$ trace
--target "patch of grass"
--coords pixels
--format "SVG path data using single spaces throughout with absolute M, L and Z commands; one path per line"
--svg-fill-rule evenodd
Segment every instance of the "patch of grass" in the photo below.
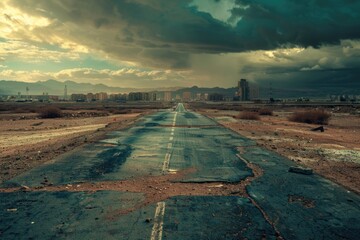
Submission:
M 298 112 L 294 112 L 289 118 L 290 121 L 297 122 L 312 124 L 320 124 L 327 125 L 331 117 L 331 114 L 323 110 L 321 110 L 317 109 L 319 110 L 314 110 Z
M 259 109 L 258 113 L 260 114 L 258 115 L 263 115 L 272 116 L 273 115 L 273 111 L 271 109 L 267 108 L 261 108 L 263 109 Z
M 47 107 L 40 108 L 38 112 L 38 116 L 41 118 L 58 118 L 62 117 L 62 113 L 60 108 L 53 106 L 45 106 Z
M 253 112 L 245 111 L 246 112 L 242 112 L 238 115 L 234 117 L 237 119 L 252 120 L 259 120 L 260 118 L 258 113 L 257 112 Z

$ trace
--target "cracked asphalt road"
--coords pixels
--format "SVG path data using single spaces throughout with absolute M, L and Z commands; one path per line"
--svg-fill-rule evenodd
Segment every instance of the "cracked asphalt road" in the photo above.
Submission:
M 123 131 L 110 133 L 105 140 L 78 148 L 56 159 L 5 182 L 0 190 L 1 206 L 0 239 L 96 239 L 100 238 L 111 239 L 356 239 L 360 233 L 360 197 L 317 175 L 304 175 L 288 172 L 288 168 L 297 164 L 270 151 L 260 148 L 253 142 L 219 125 L 214 121 L 202 115 L 186 110 L 182 104 L 178 104 L 175 111 L 165 110 L 144 117 L 133 126 Z

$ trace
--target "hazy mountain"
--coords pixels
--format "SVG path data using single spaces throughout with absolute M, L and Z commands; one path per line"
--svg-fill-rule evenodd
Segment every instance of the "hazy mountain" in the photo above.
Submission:
M 81 83 L 77 83 L 72 81 L 68 81 L 62 82 L 50 79 L 50 80 L 31 83 L 16 81 L 0 80 L 0 95 L 15 95 L 19 92 L 24 95 L 26 94 L 26 88 L 29 87 L 29 95 L 40 95 L 44 93 L 48 93 L 50 95 L 63 95 L 65 86 L 66 84 L 68 95 L 74 93 L 87 93 L 91 92 L 94 93 L 98 92 L 117 93 L 125 93 L 133 91 L 153 91 L 154 89 L 140 89 L 130 88 L 112 87 L 102 84 Z M 171 91 L 179 89 L 179 88 L 170 88 L 156 89 L 161 91 Z
M 50 95 L 63 95 L 65 86 L 66 85 L 68 90 L 68 94 L 77 93 L 100 92 L 106 92 L 110 93 L 119 92 L 125 92 L 130 91 L 133 89 L 125 88 L 120 88 L 110 87 L 103 84 L 96 84 L 96 85 L 88 83 L 78 83 L 71 81 L 60 82 L 55 80 L 40 81 L 32 83 L 23 82 L 15 81 L 10 81 L 2 80 L 0 83 L 0 93 L 8 95 L 16 94 L 19 92 L 24 95 L 28 86 L 29 90 L 29 95 L 39 95 L 44 93 L 48 93 Z
M 34 83 L 30 83 L 17 81 L 0 80 L 0 95 L 15 95 L 20 91 L 22 95 L 26 95 L 26 88 L 29 87 L 29 95 L 40 95 L 47 92 L 50 95 L 57 95 L 62 96 L 64 93 L 64 87 L 67 86 L 69 96 L 73 93 L 88 93 L 90 92 L 95 93 L 99 92 L 116 93 L 141 92 L 146 92 L 155 91 L 161 96 L 164 91 L 172 91 L 174 98 L 178 93 L 181 97 L 184 92 L 191 92 L 193 96 L 198 93 L 209 93 L 207 94 L 216 93 L 221 94 L 227 97 L 233 97 L 237 89 L 236 87 L 230 88 L 222 88 L 218 87 L 210 88 L 205 88 L 196 86 L 184 88 L 179 87 L 159 88 L 148 88 L 140 89 L 130 88 L 112 87 L 102 84 L 78 83 L 71 81 L 60 82 L 55 80 L 39 81 Z M 277 98 L 297 98 L 301 97 L 316 98 L 325 98 L 330 94 L 336 94 L 336 92 L 325 89 L 321 91 L 310 89 L 283 88 L 273 87 L 270 91 L 269 87 L 260 86 L 259 89 L 261 99 L 269 99 L 269 97 Z M 354 94 L 350 92 L 341 92 L 339 90 L 337 94 Z

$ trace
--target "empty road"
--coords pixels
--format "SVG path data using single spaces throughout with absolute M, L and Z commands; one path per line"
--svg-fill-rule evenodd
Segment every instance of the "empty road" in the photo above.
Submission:
M 0 239 L 152 239 L 357 239 L 360 233 L 360 196 L 318 175 L 305 175 L 288 172 L 289 167 L 296 166 L 294 162 L 256 145 L 256 143 L 225 128 L 205 116 L 185 109 L 184 105 L 180 103 L 174 109 L 165 110 L 143 117 L 133 126 L 125 130 L 111 133 L 104 140 L 78 148 L 4 183 L 0 192 L 1 205 Z M 29 187 L 20 189 L 21 185 Z

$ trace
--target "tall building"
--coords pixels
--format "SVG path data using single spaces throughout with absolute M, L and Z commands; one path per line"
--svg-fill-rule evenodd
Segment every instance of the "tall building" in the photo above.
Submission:
M 86 95 L 84 94 L 71 94 L 71 99 L 72 101 L 81 102 L 85 102 L 86 100 Z
M 110 100 L 113 101 L 123 102 L 126 101 L 127 96 L 128 95 L 119 93 L 117 94 L 110 94 L 109 97 Z
M 64 90 L 64 99 L 65 101 L 68 100 L 68 94 L 67 89 L 67 85 L 65 85 Z
M 184 101 L 188 101 L 192 100 L 191 92 L 183 92 L 182 96 L 182 100 Z
M 131 101 L 157 101 L 157 96 L 156 92 L 130 92 L 128 95 L 128 100 Z
M 103 92 L 99 92 L 101 93 L 96 93 L 95 95 L 95 99 L 99 101 L 103 101 L 108 99 L 108 97 L 107 93 Z
M 143 94 L 140 92 L 130 92 L 128 95 L 128 100 L 131 101 L 141 101 L 143 98 Z
M 149 101 L 157 101 L 157 96 L 156 92 L 150 92 L 149 95 Z
M 209 94 L 207 93 L 204 94 L 204 99 L 201 99 L 207 101 L 209 98 Z
M 29 99 L 29 87 L 27 85 L 26 90 L 27 96 L 26 97 L 28 101 Z
M 87 101 L 90 102 L 97 100 L 95 99 L 95 95 L 92 93 L 87 93 L 86 98 Z
M 245 79 L 240 79 L 242 80 L 238 81 L 238 90 L 237 94 L 241 101 L 246 101 L 250 100 L 250 90 L 248 81 Z
M 201 99 L 201 95 L 203 94 L 199 93 L 196 93 L 195 101 L 196 99 L 196 101 L 200 101 Z
M 164 101 L 170 102 L 172 99 L 172 92 L 168 91 L 166 92 L 164 92 Z

